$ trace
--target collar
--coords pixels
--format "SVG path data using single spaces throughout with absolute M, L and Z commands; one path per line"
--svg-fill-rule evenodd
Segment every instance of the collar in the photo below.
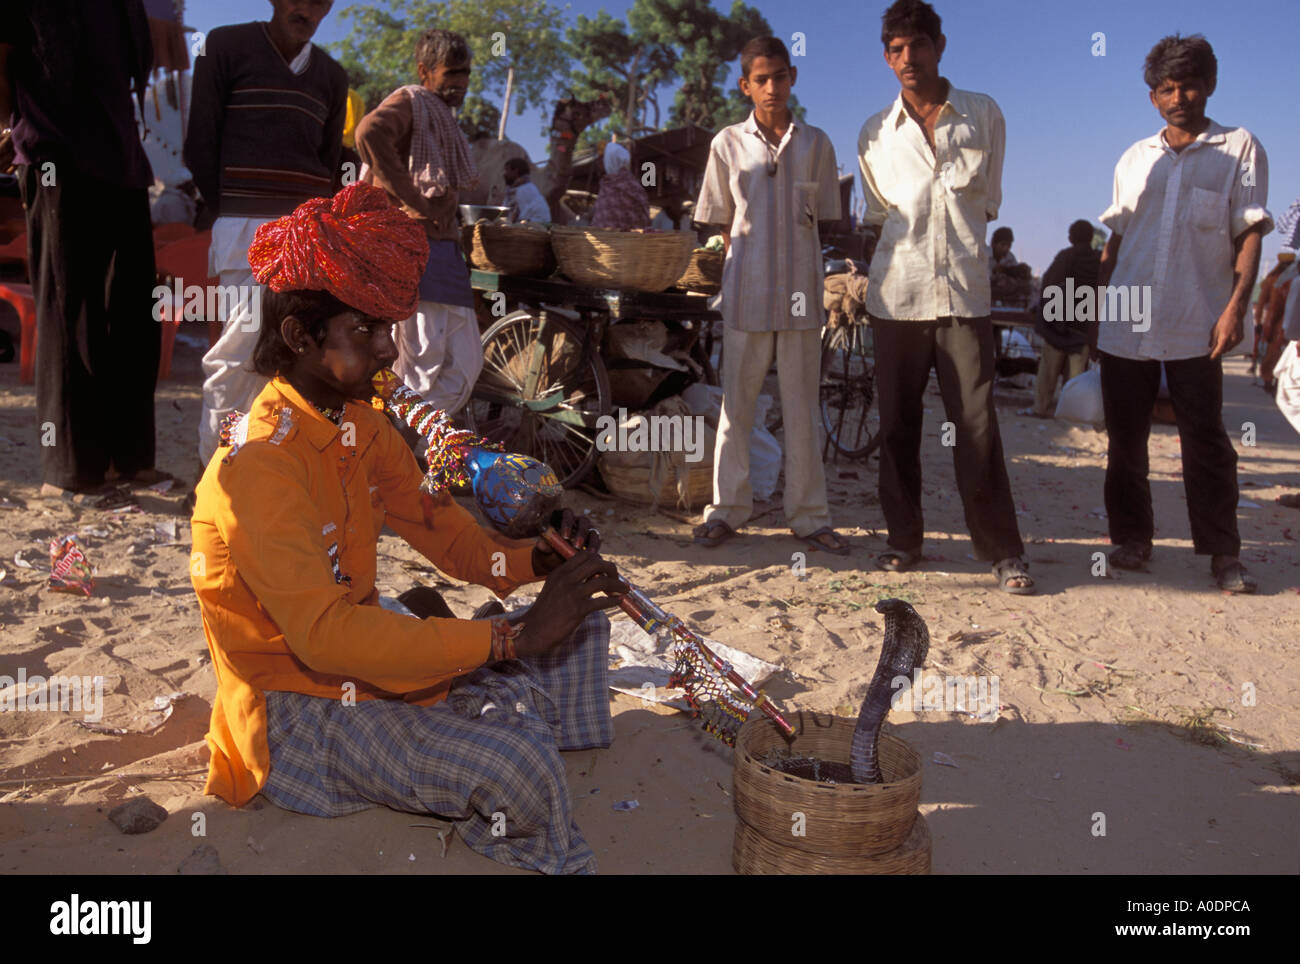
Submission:
M 1192 142 L 1185 148 L 1184 152 L 1204 145 L 1224 143 L 1230 130 L 1210 119 L 1208 127 Z M 1165 128 L 1163 128 L 1154 135 L 1143 142 L 1147 146 L 1161 151 L 1168 150 L 1172 152 L 1172 148 L 1169 148 L 1165 139 Z
M 950 108 L 963 118 L 967 118 L 969 114 L 969 107 L 960 91 L 946 78 L 941 76 L 942 80 L 947 84 L 947 96 L 939 112 L 940 117 Z M 901 88 L 890 111 L 890 117 L 894 122 L 895 129 L 911 117 L 906 107 Z M 964 104 L 968 109 L 963 109 Z
M 744 123 L 743 128 L 746 133 L 751 133 L 761 138 L 766 142 L 766 138 L 759 126 L 756 120 L 755 112 L 752 110 Z M 792 112 L 789 127 L 781 142 L 784 143 L 798 128 L 798 122 Z
M 293 408 L 296 426 L 305 434 L 308 441 L 319 451 L 323 451 L 340 435 L 341 429 L 322 414 L 282 377 L 278 376 L 270 382 L 269 387 L 280 396 L 280 400 Z M 357 450 L 362 449 L 369 436 L 374 434 L 374 428 L 371 420 L 361 416 L 361 411 L 368 408 L 366 403 L 350 400 L 345 403 L 343 410 L 342 424 L 352 423 L 357 434 Z M 282 406 L 272 399 L 271 404 L 277 409 Z
M 294 75 L 303 75 L 309 64 L 313 45 L 309 40 L 291 62 L 286 60 L 272 39 L 269 30 L 269 22 L 260 22 L 264 35 L 271 46 Z

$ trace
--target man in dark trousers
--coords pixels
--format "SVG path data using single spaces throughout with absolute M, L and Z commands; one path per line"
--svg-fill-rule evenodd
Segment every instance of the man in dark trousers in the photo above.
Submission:
M 1244 319 L 1259 266 L 1263 235 L 1274 227 L 1267 205 L 1268 163 L 1262 144 L 1247 129 L 1219 125 L 1206 116 L 1206 106 L 1217 85 L 1217 59 L 1204 36 L 1164 37 L 1148 54 L 1144 70 L 1150 101 L 1166 123 L 1159 132 L 1128 147 L 1115 168 L 1113 202 L 1100 219 L 1113 232 L 1102 255 L 1099 284 L 1150 292 L 1145 321 L 1114 317 L 1091 325 L 1101 357 L 1101 383 L 1108 439 L 1105 499 L 1111 541 L 1119 547 L 1108 556 L 1115 568 L 1143 570 L 1153 551 L 1154 521 L 1149 481 L 1148 439 L 1163 366 L 1179 431 L 1185 492 L 1195 553 L 1211 556 L 1211 571 L 1221 590 L 1251 594 L 1256 588 L 1239 559 L 1237 454 L 1223 424 L 1223 355 L 1244 339 Z
M 1058 381 L 1063 373 L 1067 381 L 1086 371 L 1089 358 L 1086 322 L 1069 320 L 1075 312 L 1063 310 L 1065 305 L 1073 306 L 1076 301 L 1074 293 L 1096 284 L 1100 254 L 1092 245 L 1094 227 L 1088 220 L 1077 220 L 1068 229 L 1069 247 L 1059 251 L 1042 279 L 1041 305 L 1034 329 L 1043 341 L 1036 381 L 1036 398 L 1032 408 L 1019 410 L 1018 414 L 1044 418 L 1053 417 L 1052 405 Z
M 1017 595 L 1036 591 L 1027 571 L 993 401 L 994 361 L 987 224 L 999 214 L 1006 125 L 998 105 L 987 95 L 957 89 L 938 73 L 946 42 L 937 13 L 922 0 L 898 0 L 884 13 L 881 37 L 886 61 L 901 83 L 900 97 L 865 123 L 857 145 L 869 223 L 884 226 L 870 268 L 867 307 L 874 331 L 882 439 L 879 495 L 888 528 L 888 550 L 878 558 L 877 566 L 888 571 L 907 571 L 922 559 L 921 458 L 924 393 L 934 367 L 951 431 L 956 478 L 975 557 L 990 562 L 1001 589 Z
M 0 127 L 12 125 L 19 185 L 27 212 L 30 272 L 37 312 L 36 391 L 44 496 L 71 495 L 101 488 L 112 470 L 118 478 L 147 483 L 156 480 L 153 398 L 160 353 L 160 330 L 150 311 L 155 272 L 147 191 L 153 180 L 132 105 L 132 88 L 141 98 L 154 55 L 142 0 L 5 0 L 0 19 Z

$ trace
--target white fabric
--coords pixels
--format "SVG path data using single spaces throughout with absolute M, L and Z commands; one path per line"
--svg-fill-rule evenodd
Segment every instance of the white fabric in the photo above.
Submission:
M 1289 342 L 1283 351 L 1273 373 L 1277 383 L 1276 404 L 1295 430 L 1300 433 L 1300 342 L 1294 341 Z
M 276 218 L 269 217 L 248 217 L 220 216 L 213 222 L 208 258 L 208 269 L 210 277 L 216 277 L 227 271 L 250 271 L 247 254 L 258 227 Z
M 299 75 L 303 74 L 309 66 L 313 46 L 309 41 L 288 65 L 292 73 Z
M 822 427 L 818 416 L 821 349 L 820 333 L 815 330 L 764 332 L 739 331 L 728 326 L 724 328 L 723 402 L 714 457 L 714 498 L 703 514 L 704 521 L 717 519 L 737 530 L 749 520 L 753 510 L 753 489 L 750 476 L 751 439 L 758 395 L 774 357 L 778 360 L 778 375 L 786 449 L 783 503 L 787 523 L 796 534 L 802 537 L 830 524 L 822 451 Z
M 1228 302 L 1233 288 L 1234 240 L 1254 224 L 1265 224 L 1264 234 L 1273 228 L 1273 219 L 1267 209 L 1268 161 L 1261 143 L 1245 128 L 1229 129 L 1211 121 L 1207 129 L 1179 153 L 1172 150 L 1161 133 L 1135 143 L 1121 156 L 1115 171 L 1112 203 L 1099 219 L 1122 238 L 1110 287 L 1151 286 L 1149 328 L 1136 332 L 1133 318 L 1101 322 L 1098 349 L 1128 359 L 1179 360 L 1207 355 L 1211 331 Z
M 219 275 L 222 286 L 238 285 L 242 296 L 228 309 L 221 338 L 208 351 L 201 362 L 204 374 L 203 405 L 199 428 L 199 458 L 206 466 L 217 449 L 220 424 L 231 410 L 246 412 L 267 382 L 265 377 L 251 370 L 252 353 L 258 339 L 260 318 L 255 318 L 246 297 L 256 282 L 245 258 L 244 269 L 222 270 Z
M 516 185 L 514 192 L 514 204 L 518 209 L 512 212 L 516 221 L 526 220 L 540 222 L 550 222 L 552 219 L 550 209 L 540 191 L 530 180 Z
M 629 151 L 619 144 L 612 142 L 605 147 L 603 154 L 603 164 L 606 174 L 612 174 L 630 167 L 631 156 Z
M 921 127 L 906 110 L 901 94 L 890 107 L 868 119 L 860 131 L 858 155 L 866 203 L 865 222 L 883 226 L 871 264 L 866 308 L 871 315 L 894 320 L 931 320 L 944 317 L 978 318 L 990 314 L 990 250 L 985 241 L 988 222 L 997 219 L 1002 197 L 1001 181 L 1005 148 L 1005 122 L 997 103 L 988 96 L 951 87 L 935 122 L 933 152 Z
M 841 215 L 837 168 L 833 146 L 822 130 L 793 120 L 777 148 L 770 148 L 752 114 L 745 122 L 729 126 L 714 137 L 694 218 L 698 223 L 720 225 L 730 231 L 731 244 L 725 260 L 719 301 L 726 328 L 754 332 L 820 329 L 823 323 L 821 248 L 816 221 L 837 221 Z M 771 163 L 776 165 L 775 175 L 768 174 Z
M 436 407 L 454 414 L 466 405 L 483 364 L 483 351 L 474 309 L 421 301 L 416 315 L 397 326 L 393 334 L 400 354 L 393 369 L 408 386 Z
M 1062 389 L 1055 412 L 1055 417 L 1066 420 L 1103 428 L 1105 424 L 1101 383 L 1100 367 L 1095 366 L 1067 381 Z

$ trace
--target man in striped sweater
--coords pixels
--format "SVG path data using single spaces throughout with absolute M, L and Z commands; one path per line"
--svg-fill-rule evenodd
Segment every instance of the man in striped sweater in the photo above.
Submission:
M 346 115 L 347 81 L 342 67 L 309 41 L 332 5 L 332 0 L 270 0 L 274 13 L 269 23 L 258 22 L 217 28 L 208 35 L 195 64 L 192 107 L 185 145 L 185 160 L 206 202 L 218 215 L 213 226 L 208 271 L 224 288 L 224 333 L 204 358 L 204 401 L 199 433 L 199 457 L 205 465 L 216 449 L 221 421 L 231 410 L 246 410 L 267 381 L 250 368 L 259 325 L 260 303 L 246 254 L 258 226 L 291 212 L 306 199 L 333 195 L 339 181 L 342 132 Z

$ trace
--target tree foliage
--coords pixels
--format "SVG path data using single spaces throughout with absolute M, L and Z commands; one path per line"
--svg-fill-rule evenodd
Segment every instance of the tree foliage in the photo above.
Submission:
M 414 56 L 416 42 L 423 31 L 435 26 L 462 34 L 470 45 L 475 59 L 467 96 L 460 114 L 460 124 L 469 136 L 480 133 L 496 134 L 509 68 L 514 67 L 511 114 L 539 107 L 549 114 L 557 82 L 569 67 L 569 56 L 557 27 L 562 12 L 546 0 L 389 0 L 385 3 L 349 6 L 341 14 L 353 22 L 347 38 L 330 46 L 370 111 L 395 88 L 418 81 Z
M 594 20 L 581 15 L 566 34 L 567 49 L 573 62 L 569 76 L 569 86 L 580 99 L 587 100 L 607 92 L 614 100 L 615 114 L 599 128 L 604 133 L 616 132 L 625 136 L 634 136 L 649 108 L 653 108 L 653 122 L 647 126 L 657 127 L 660 120 L 658 89 L 671 77 L 675 56 L 669 46 L 652 35 L 628 31 L 626 24 L 602 10 Z

